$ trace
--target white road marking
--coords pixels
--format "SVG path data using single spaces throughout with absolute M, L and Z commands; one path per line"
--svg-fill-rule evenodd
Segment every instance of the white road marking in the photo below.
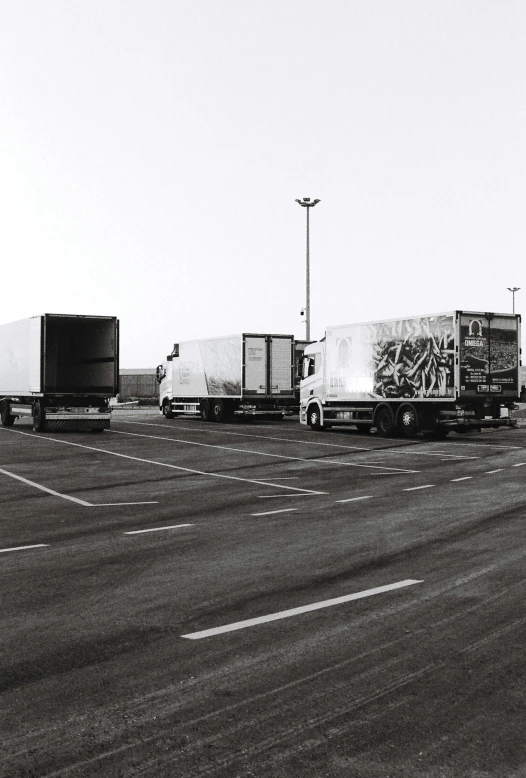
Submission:
M 128 535 L 142 534 L 146 533 L 153 532 L 168 530 L 178 528 L 188 527 L 195 526 L 192 524 L 181 524 L 179 525 L 172 525 L 164 527 L 152 528 L 142 530 L 130 531 L 123 532 L 123 534 Z
M 526 463 L 519 463 L 512 465 L 512 467 L 517 467 L 526 466 Z
M 8 548 L 0 549 L 0 553 L 4 553 L 14 551 L 18 551 L 36 548 L 47 547 L 50 545 L 48 544 L 33 544 L 35 545 L 31 545 L 16 547 L 12 547 Z
M 100 507 L 123 506 L 139 505 L 152 504 L 159 504 L 159 501 L 143 501 L 141 502 L 129 502 L 109 503 L 99 504 L 101 503 L 93 504 L 92 503 L 92 507 Z
M 450 479 L 451 482 L 457 482 L 461 481 L 470 480 L 474 477 L 459 477 L 461 478 Z
M 493 447 L 511 449 L 524 449 L 524 446 L 518 446 L 498 444 L 479 443 L 468 441 L 458 442 L 451 440 L 447 443 L 448 447 L 453 445 L 462 446 L 466 446 L 489 447 Z
M 1 468 L 0 467 L 0 472 L 6 475 L 47 493 L 60 498 L 71 501 L 84 506 L 91 506 L 91 503 L 82 500 L 71 496 L 65 495 L 54 490 L 48 488 Z M 27 433 L 18 433 L 22 435 Z
M 253 516 L 264 516 L 294 511 L 299 510 L 296 508 L 289 508 L 287 509 L 283 509 L 271 511 L 255 513 L 249 515 Z
M 423 485 L 404 489 L 401 491 L 411 491 L 425 489 L 430 488 L 436 486 L 432 484 L 426 484 L 428 485 Z
M 311 496 L 315 496 L 321 494 L 327 494 L 320 492 L 311 492 L 313 493 L 299 494 L 301 493 L 295 494 L 285 494 L 263 495 L 259 495 L 259 499 L 279 498 L 302 497 Z
M 304 489 L 296 487 L 278 484 L 262 480 L 250 479 L 229 475 L 197 470 L 148 459 L 136 457 L 95 447 L 64 440 L 47 437 L 40 434 L 36 435 L 9 428 L 5 431 L 30 437 L 34 440 L 45 440 L 64 445 L 68 445 L 84 449 L 143 463 L 155 465 L 184 472 L 211 477 L 269 486 L 286 490 L 292 490 L 297 493 L 299 492 L 318 495 L 326 494 L 326 492 Z M 73 500 L 79 502 L 76 498 L 68 497 L 67 499 Z M 91 503 L 83 503 L 87 505 L 91 507 Z M 0 431 L 6 429 L 0 427 Z
M 420 580 L 411 579 L 407 579 L 400 582 L 374 588 L 360 592 L 279 612 L 226 625 L 219 627 L 182 635 L 183 638 L 195 640 L 211 636 L 234 631 L 261 624 L 270 622 L 317 610 L 364 598 L 424 582 Z
M 489 471 L 485 471 L 486 474 L 491 474 L 504 471 L 503 470 L 503 468 L 498 468 L 500 469 L 497 469 Z
M 319 459 L 289 456 L 285 455 L 230 447 L 162 436 L 126 432 L 115 430 L 109 430 L 115 434 L 165 441 L 175 443 L 181 443 L 187 445 L 210 448 L 241 453 L 245 455 L 250 454 L 258 456 L 295 461 L 328 465 L 334 465 L 336 464 L 344 466 L 362 468 L 389 470 L 402 473 L 415 473 L 420 471 L 397 468 L 393 468 L 381 465 L 377 465 L 345 462 L 339 460 L 329 459 Z
M 359 501 L 369 499 L 373 497 L 372 495 L 367 495 L 369 496 L 362 496 L 344 499 L 335 501 L 335 502 L 340 503 L 346 503 L 354 501 Z
M 385 449 L 344 445 L 340 444 L 324 442 L 318 440 L 298 439 L 292 439 L 275 436 L 261 435 L 233 431 L 222 429 L 216 429 L 209 427 L 204 428 L 202 427 L 188 428 L 177 425 L 174 429 L 186 431 L 237 436 L 275 441 L 332 447 L 354 451 L 373 452 L 379 451 L 383 454 L 405 454 L 410 455 L 413 453 L 423 456 L 438 456 L 444 453 L 448 458 L 469 459 L 477 459 L 477 456 L 449 454 L 446 452 L 432 452 L 416 451 L 415 449 L 425 444 L 420 443 L 396 447 L 395 449 Z M 119 423 L 143 426 L 159 427 L 166 430 L 166 425 L 162 424 L 147 422 L 127 421 L 118 419 Z M 112 429 L 111 432 L 117 432 Z

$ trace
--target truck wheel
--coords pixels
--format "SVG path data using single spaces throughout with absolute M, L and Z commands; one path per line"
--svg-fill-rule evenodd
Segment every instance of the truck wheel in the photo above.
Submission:
M 386 406 L 383 406 L 378 409 L 375 416 L 375 425 L 380 436 L 388 438 L 392 436 L 394 432 L 394 421 L 393 414 L 390 408 Z
M 174 415 L 171 409 L 170 402 L 170 401 L 165 399 L 163 403 L 162 409 L 163 415 L 166 419 L 171 419 L 175 416 Z
M 212 400 L 211 411 L 213 421 L 220 423 L 228 420 L 229 414 L 229 409 L 227 405 L 223 400 L 219 399 Z
M 32 415 L 33 421 L 33 432 L 39 432 L 43 430 L 45 421 L 45 412 L 43 406 L 42 400 L 36 399 L 33 405 L 33 411 Z
M 211 409 L 209 401 L 207 399 L 203 399 L 200 403 L 199 409 L 200 417 L 203 421 L 211 421 Z
M 416 409 L 411 404 L 401 405 L 397 416 L 398 422 L 398 427 L 402 435 L 407 438 L 415 436 L 418 431 L 419 425 L 418 415 Z
M 307 412 L 307 421 L 312 430 L 319 431 L 323 429 L 321 422 L 321 417 L 319 409 L 317 405 L 311 405 Z
M 2 403 L 0 417 L 2 426 L 8 427 L 13 425 L 16 417 L 10 413 L 10 408 L 9 403 L 6 401 Z

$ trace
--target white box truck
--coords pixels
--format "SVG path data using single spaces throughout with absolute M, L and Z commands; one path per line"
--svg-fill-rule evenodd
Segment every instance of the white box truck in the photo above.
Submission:
M 339 425 L 355 425 L 365 430 L 375 427 L 380 435 L 387 437 L 397 433 L 410 437 L 420 431 L 443 438 L 452 430 L 460 432 L 487 427 L 514 426 L 509 414 L 520 394 L 520 315 L 471 312 L 457 310 L 445 313 L 329 327 L 322 340 L 305 348 L 300 394 L 300 422 L 314 429 L 321 429 Z
M 172 354 L 157 369 L 157 379 L 159 383 L 159 408 L 167 419 L 179 415 L 198 415 L 205 421 L 225 421 L 234 416 L 249 416 L 264 415 L 282 417 L 286 414 L 291 414 L 298 401 L 294 389 L 294 339 L 292 335 L 258 334 L 245 333 L 229 336 L 188 341 L 175 344 Z
M 119 363 L 119 325 L 116 317 L 51 314 L 44 314 L 0 326 L 0 418 L 3 426 L 11 426 L 17 418 L 28 416 L 32 418 L 34 430 L 55 429 L 90 429 L 95 431 L 109 428 L 111 411 L 108 401 L 118 393 Z

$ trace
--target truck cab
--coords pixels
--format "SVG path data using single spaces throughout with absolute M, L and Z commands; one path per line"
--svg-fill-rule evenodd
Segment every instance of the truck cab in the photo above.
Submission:
M 315 342 L 305 347 L 303 357 L 302 376 L 300 386 L 300 423 L 305 425 L 309 424 L 315 428 L 320 428 L 323 423 L 323 409 L 322 405 L 324 389 L 324 342 Z

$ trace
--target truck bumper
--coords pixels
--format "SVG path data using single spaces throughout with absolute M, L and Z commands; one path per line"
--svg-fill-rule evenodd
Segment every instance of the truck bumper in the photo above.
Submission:
M 94 430 L 102 430 L 110 428 L 111 416 L 111 411 L 103 412 L 98 411 L 98 409 L 87 408 L 82 410 L 76 409 L 69 410 L 61 409 L 54 413 L 52 409 L 45 409 L 44 430 L 69 430 L 73 431 Z

